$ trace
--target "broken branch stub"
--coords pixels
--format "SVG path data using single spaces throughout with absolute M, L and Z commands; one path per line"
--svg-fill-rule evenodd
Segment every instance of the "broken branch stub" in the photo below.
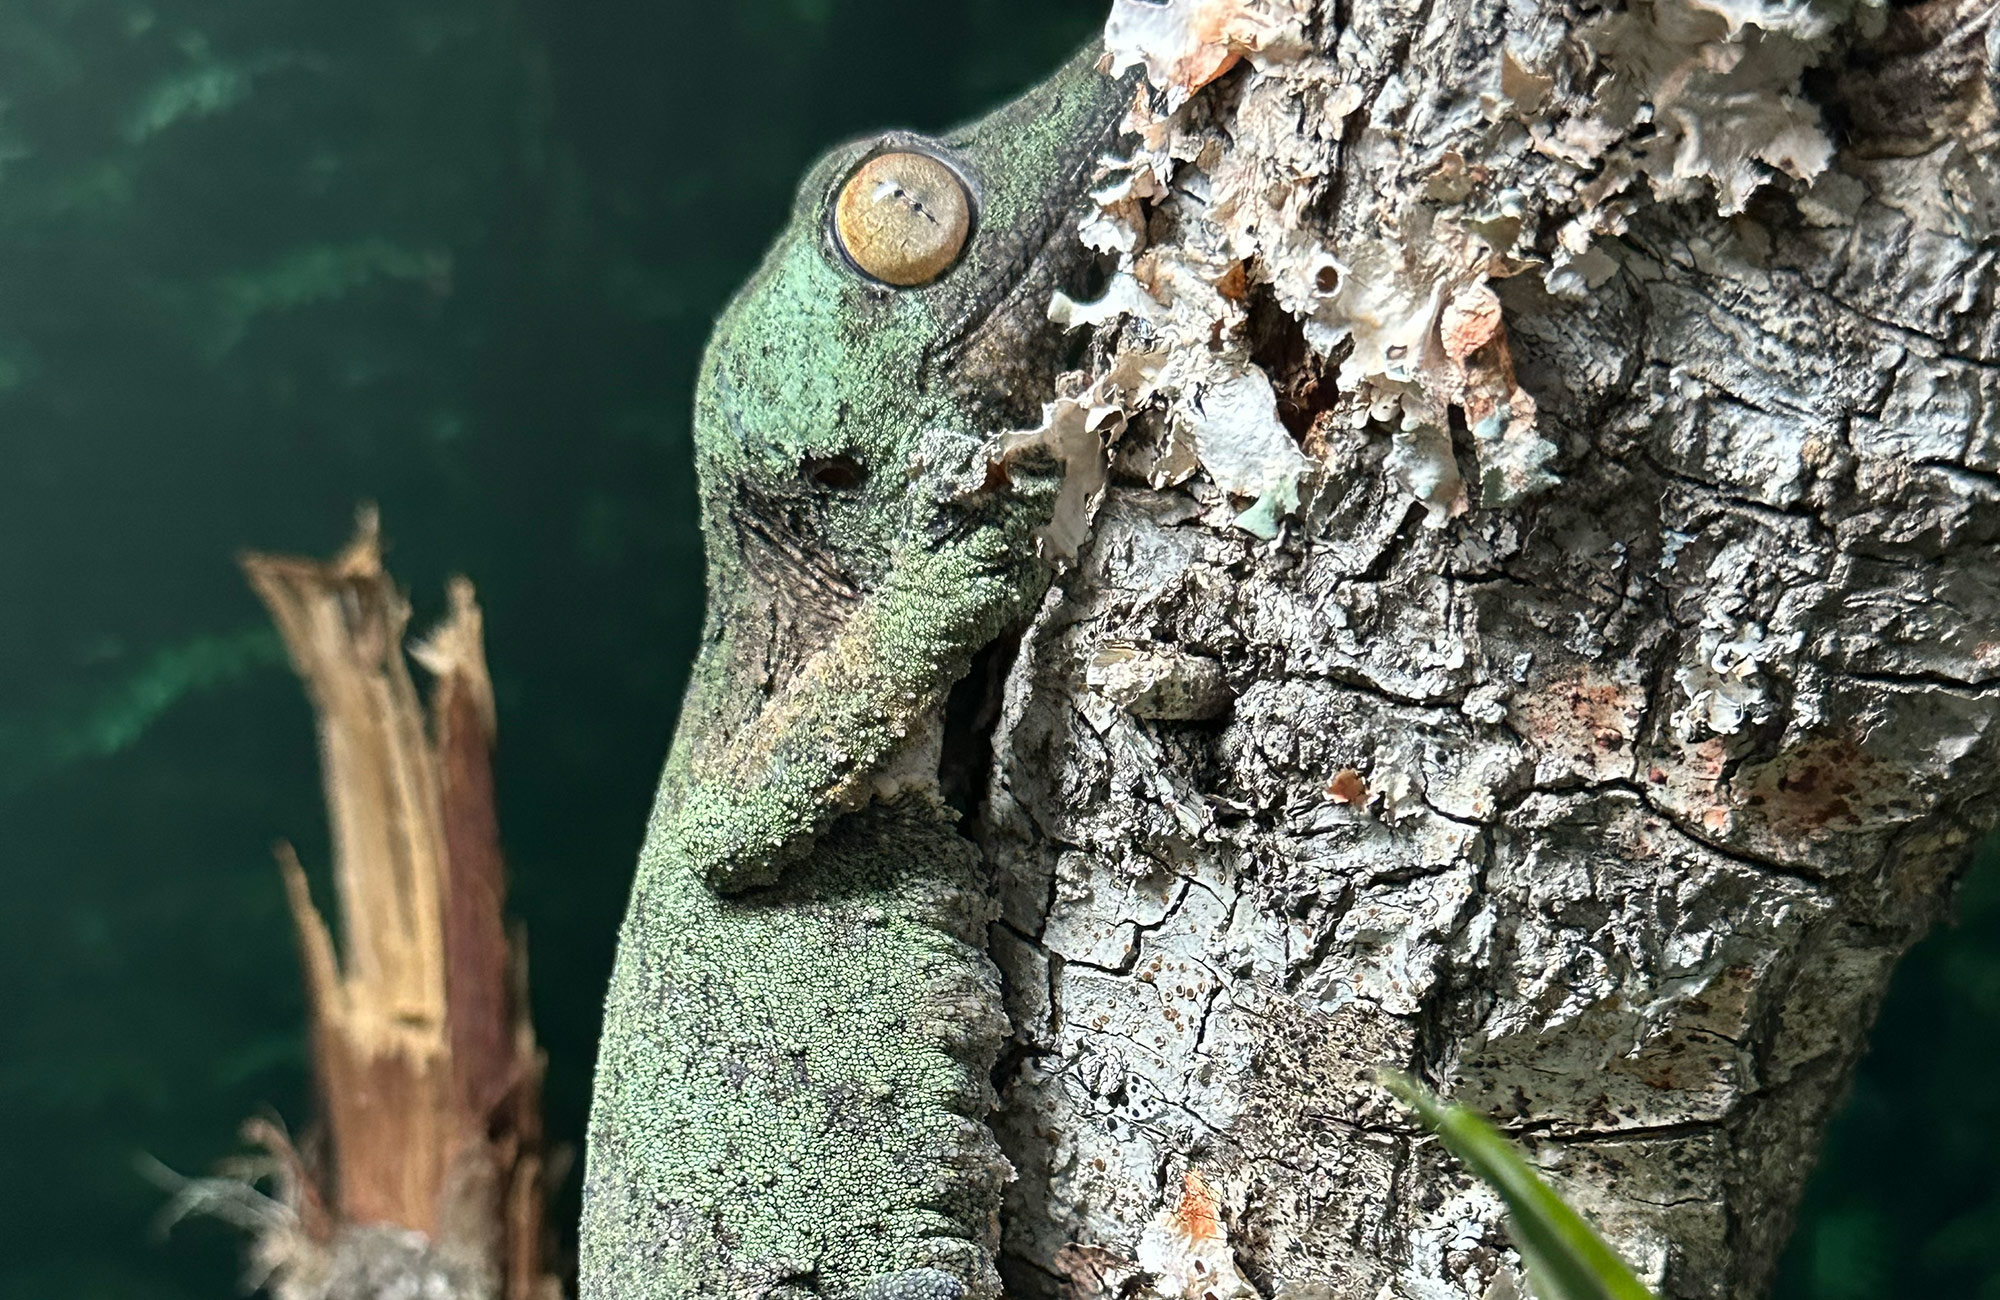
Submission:
M 481 616 L 469 581 L 454 580 L 446 622 L 410 652 L 434 679 L 427 712 L 403 659 L 409 604 L 382 566 L 377 521 L 364 512 L 355 540 L 331 561 L 248 554 L 243 569 L 275 621 L 315 709 L 332 837 L 340 939 L 337 945 L 288 844 L 277 851 L 302 949 L 316 1080 L 329 1164 L 298 1198 L 326 1205 L 324 1216 L 278 1215 L 263 1232 L 292 1234 L 282 1250 L 260 1241 L 259 1257 L 278 1261 L 270 1285 L 283 1300 L 343 1296 L 365 1276 L 423 1277 L 455 1300 L 520 1300 L 561 1294 L 544 1263 L 543 1191 L 546 1178 L 539 1096 L 545 1064 L 528 1018 L 522 946 L 509 940 L 504 919 L 505 883 L 490 764 L 496 717 L 483 651 Z

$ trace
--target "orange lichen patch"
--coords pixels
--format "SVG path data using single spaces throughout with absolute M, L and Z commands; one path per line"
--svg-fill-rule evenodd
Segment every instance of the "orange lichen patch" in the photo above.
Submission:
M 1170 66 L 1167 84 L 1192 92 L 1225 74 L 1240 60 L 1241 51 L 1230 46 L 1230 25 L 1243 15 L 1244 7 L 1239 0 L 1206 0 L 1192 6 L 1186 15 L 1183 38 L 1187 43 L 1179 57 Z
M 1837 837 L 1869 833 L 1903 823 L 1916 816 L 1921 802 L 1902 766 L 1870 753 L 1852 731 L 1810 735 L 1762 762 L 1747 762 L 1729 772 L 1728 740 L 1712 736 L 1700 744 L 1671 747 L 1656 753 L 1646 770 L 1652 803 L 1698 835 L 1806 866 L 1823 860 L 1814 846 Z
M 1206 1179 L 1197 1171 L 1191 1169 L 1184 1174 L 1182 1195 L 1171 1212 L 1173 1226 L 1191 1242 L 1210 1242 L 1222 1240 L 1218 1197 Z
M 1241 58 L 1240 52 L 1224 48 L 1219 51 L 1213 44 L 1202 48 L 1198 55 L 1176 66 L 1176 82 L 1191 90 L 1207 84 L 1232 69 Z
M 1224 46 L 1229 45 L 1233 23 L 1247 15 L 1249 7 L 1240 0 L 1198 0 L 1188 15 L 1188 30 L 1192 38 L 1207 47 Z
M 1650 760 L 1639 769 L 1651 793 L 1650 801 L 1685 827 L 1700 828 L 1701 833 L 1712 838 L 1726 838 L 1733 825 L 1732 810 L 1736 802 L 1722 781 L 1730 756 L 1726 738 L 1711 735 L 1696 744 L 1670 742 L 1649 753 Z
M 1725 741 L 1720 737 L 1710 737 L 1683 751 L 1685 756 L 1693 760 L 1683 765 L 1683 774 L 1692 777 L 1711 790 L 1718 786 L 1727 762 L 1728 755 Z
M 1214 282 L 1218 293 L 1230 300 L 1240 302 L 1249 298 L 1248 277 L 1245 264 L 1239 261 L 1230 263 L 1226 271 Z
M 1299 24 L 1289 15 L 1271 11 L 1271 5 L 1247 0 L 1116 0 L 1105 28 L 1105 43 L 1115 69 L 1143 63 L 1152 84 L 1167 91 L 1169 112 L 1187 97 L 1232 69 L 1245 55 L 1271 56 L 1279 45 L 1292 52 Z
M 1482 283 L 1460 290 L 1442 310 L 1439 328 L 1440 338 L 1447 356 L 1460 363 L 1496 338 L 1503 328 L 1501 303 L 1492 290 Z
M 1633 743 L 1644 714 L 1645 696 L 1642 685 L 1613 681 L 1586 670 L 1578 675 L 1555 679 L 1535 690 L 1518 693 L 1507 704 L 1512 725 L 1541 751 L 1537 772 L 1542 780 L 1571 774 L 1595 781 L 1628 778 L 1633 768 Z
M 1184 1175 L 1182 1193 L 1176 1202 L 1162 1207 L 1142 1232 L 1135 1262 L 1152 1277 L 1151 1293 L 1165 1300 L 1253 1300 L 1259 1293 L 1242 1277 L 1222 1225 L 1220 1196 L 1203 1175 L 1191 1169 Z
M 1327 796 L 1337 802 L 1349 805 L 1359 805 L 1365 803 L 1367 796 L 1367 787 L 1357 770 L 1349 768 L 1338 772 L 1325 788 Z
M 1902 775 L 1870 756 L 1851 735 L 1813 738 L 1738 776 L 1739 808 L 1758 817 L 1779 834 L 1817 838 L 1903 821 L 1911 812 L 1910 792 Z

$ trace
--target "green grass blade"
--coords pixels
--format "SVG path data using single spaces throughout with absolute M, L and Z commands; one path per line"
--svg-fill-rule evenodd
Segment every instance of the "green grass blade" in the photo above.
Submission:
M 1527 1268 L 1529 1282 L 1541 1300 L 1654 1300 L 1652 1294 L 1588 1223 L 1545 1184 L 1504 1136 L 1473 1111 L 1445 1102 L 1408 1075 L 1386 1070 L 1377 1072 L 1378 1082 L 1419 1117 L 1471 1171 L 1495 1190 L 1509 1209 L 1509 1229 Z

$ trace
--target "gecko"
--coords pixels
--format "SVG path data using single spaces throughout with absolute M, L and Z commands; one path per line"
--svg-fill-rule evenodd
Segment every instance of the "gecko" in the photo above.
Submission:
M 936 137 L 893 131 L 832 149 L 805 176 L 787 227 L 714 327 L 697 379 L 693 436 L 708 566 L 708 610 L 698 654 L 647 829 L 607 998 L 587 1148 L 580 1255 L 583 1300 L 755 1297 L 771 1300 L 990 1300 L 998 1295 L 999 1203 L 1010 1170 L 985 1119 L 995 1103 L 991 1072 L 1007 1030 L 998 973 L 985 952 L 990 897 L 980 860 L 938 790 L 944 702 L 979 650 L 1031 613 L 1053 576 L 1035 541 L 1060 492 L 1064 466 L 1045 451 L 998 456 L 995 435 L 1034 426 L 1071 341 L 1047 319 L 1052 293 L 1081 291 L 1095 264 L 1076 227 L 1095 172 L 1133 95 L 1133 82 L 1102 75 L 1089 47 L 1042 85 L 969 125 Z

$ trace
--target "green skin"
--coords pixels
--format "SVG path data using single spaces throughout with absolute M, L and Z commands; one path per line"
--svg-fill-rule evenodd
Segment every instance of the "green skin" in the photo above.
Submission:
M 995 464 L 992 435 L 1036 423 L 1065 344 L 1045 318 L 1051 292 L 1077 287 L 1089 263 L 1073 220 L 1131 89 L 1095 73 L 1089 49 L 1039 89 L 941 140 L 896 133 L 835 149 L 808 173 L 788 229 L 716 326 L 699 378 L 694 429 L 711 584 L 705 636 L 647 834 L 607 1002 L 588 1152 L 581 1243 L 584 1300 L 746 1296 L 934 1300 L 997 1296 L 998 1203 L 1009 1169 L 984 1121 L 993 1103 L 990 1072 L 1006 1030 L 997 974 L 984 952 L 989 900 L 980 862 L 937 793 L 936 743 L 944 699 L 979 650 L 1030 611 L 1050 579 L 1033 539 L 1060 487 L 1061 466 L 1032 452 Z M 960 261 L 928 286 L 897 290 L 868 281 L 845 260 L 830 232 L 829 207 L 843 180 L 872 153 L 916 147 L 952 163 L 974 194 L 975 228 Z

